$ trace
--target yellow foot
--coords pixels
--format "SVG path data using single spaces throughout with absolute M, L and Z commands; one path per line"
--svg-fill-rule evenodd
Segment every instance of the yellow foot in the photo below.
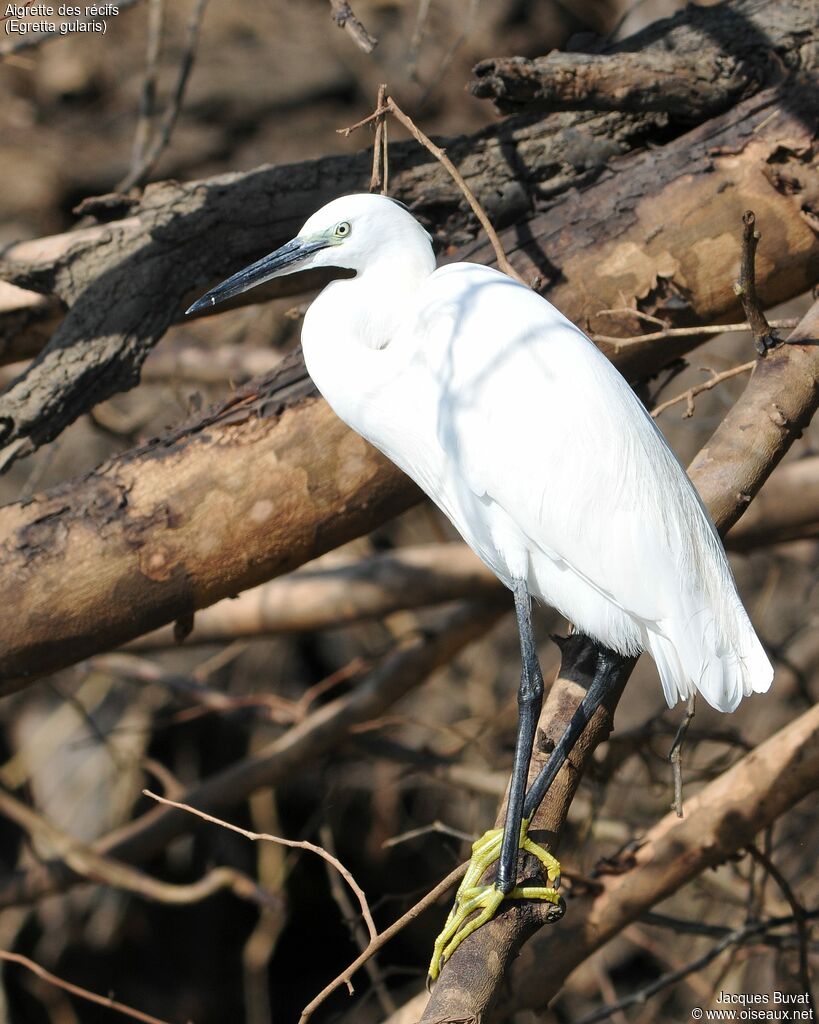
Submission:
M 518 886 L 506 894 L 499 891 L 494 884 L 480 885 L 480 879 L 491 865 L 499 859 L 503 836 L 503 829 L 490 830 L 473 844 L 470 863 L 456 895 L 454 904 L 446 923 L 435 944 L 429 970 L 429 979 L 435 981 L 443 965 L 468 936 L 494 917 L 504 899 L 541 899 L 553 905 L 554 913 L 550 915 L 550 920 L 559 920 L 565 912 L 565 905 L 557 890 L 560 884 L 560 865 L 557 859 L 528 837 L 527 832 L 529 821 L 523 821 L 518 848 L 536 857 L 542 863 L 549 886 Z

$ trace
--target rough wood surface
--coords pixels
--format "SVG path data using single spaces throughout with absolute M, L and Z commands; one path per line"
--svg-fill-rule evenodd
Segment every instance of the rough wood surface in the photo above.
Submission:
M 557 52 L 532 60 L 519 57 L 493 58 L 480 62 L 474 69 L 475 78 L 468 87 L 474 96 L 492 99 L 501 112 L 572 110 L 579 109 L 666 113 L 679 122 L 698 123 L 724 110 L 780 76 L 783 70 L 814 69 L 817 61 L 816 48 L 811 41 L 816 29 L 816 12 L 813 0 L 780 0 L 774 5 L 765 0 L 741 0 L 732 3 L 705 7 L 690 5 L 672 18 L 659 21 L 624 42 L 602 47 L 602 52 L 589 53 Z
M 212 284 L 289 239 L 316 208 L 343 193 L 367 190 L 371 171 L 371 152 L 364 151 L 352 157 L 330 157 L 294 165 L 275 166 L 183 184 L 168 182 L 148 187 L 140 204 L 125 219 L 10 247 L 0 260 L 0 277 L 30 292 L 33 317 L 37 293 L 58 297 L 69 311 L 51 339 L 24 374 L 0 395 L 0 444 L 26 439 L 22 454 L 49 441 L 88 407 L 137 383 L 143 359 L 192 300 Z M 534 124 L 508 122 L 477 135 L 448 141 L 448 152 L 497 227 L 526 218 L 542 197 L 595 178 L 613 156 L 626 151 L 646 137 L 651 118 L 563 114 Z M 475 236 L 474 220 L 462 195 L 439 163 L 414 143 L 394 143 L 390 149 L 391 193 L 403 201 L 450 246 Z M 20 314 L 0 311 L 0 336 L 20 337 Z M 272 285 L 267 294 L 287 294 L 310 287 L 310 280 L 288 278 Z M 266 293 L 257 291 L 247 301 L 260 301 Z M 10 350 L 10 361 L 19 357 L 19 347 Z
M 539 274 L 546 283 L 541 289 L 555 305 L 585 327 L 601 333 L 609 321 L 593 314 L 606 303 L 615 306 L 633 305 L 647 313 L 685 322 L 718 322 L 728 316 L 741 316 L 741 306 L 732 289 L 740 268 L 737 229 L 745 209 L 753 208 L 762 238 L 757 261 L 757 286 L 765 307 L 810 289 L 819 277 L 819 155 L 816 145 L 819 104 L 818 93 L 805 82 L 784 100 L 778 89 L 763 92 L 662 147 L 620 158 L 590 189 L 565 195 L 546 212 L 501 233 L 501 241 L 519 273 L 528 278 Z M 631 379 L 644 372 L 645 347 L 638 344 L 621 349 L 619 366 Z M 689 339 L 665 341 L 663 353 L 668 360 L 691 348 Z M 466 248 L 466 258 L 491 262 L 491 248 L 482 242 Z M 613 354 L 614 346 L 601 344 L 606 354 Z M 594 252 L 594 269 L 590 273 L 589 252 Z M 768 262 L 784 260 L 774 271 Z

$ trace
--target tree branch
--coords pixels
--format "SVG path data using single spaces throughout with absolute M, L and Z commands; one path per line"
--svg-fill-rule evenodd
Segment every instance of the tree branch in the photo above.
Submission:
M 485 59 L 476 66 L 469 90 L 476 97 L 491 99 L 502 113 L 582 109 L 661 112 L 678 121 L 697 123 L 719 113 L 778 77 L 783 69 L 795 70 L 814 60 L 805 48 L 805 41 L 816 28 L 809 1 L 787 0 L 774 10 L 763 0 L 710 7 L 689 6 L 673 17 L 657 21 L 628 40 L 601 47 L 601 53 L 554 52 L 532 60 L 518 57 Z
M 413 688 L 421 684 L 430 673 L 453 658 L 467 644 L 484 634 L 506 608 L 466 602 L 440 615 L 432 628 L 408 635 L 350 693 L 325 704 L 282 735 L 247 758 L 196 784 L 179 796 L 179 801 L 213 813 L 242 802 L 258 789 L 275 786 L 344 741 L 357 724 L 376 718 Z M 131 864 L 149 859 L 189 826 L 189 815 L 171 808 L 160 807 L 146 813 L 93 845 L 96 852 Z M 0 907 L 30 903 L 49 893 L 69 887 L 80 879 L 61 861 L 48 861 L 0 879 Z

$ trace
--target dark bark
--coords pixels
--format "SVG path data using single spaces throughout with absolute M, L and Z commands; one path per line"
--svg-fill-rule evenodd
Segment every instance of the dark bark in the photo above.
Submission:
M 479 98 L 490 98 L 502 113 L 566 110 L 597 110 L 664 113 L 678 123 L 698 123 L 721 112 L 789 72 L 815 68 L 816 10 L 812 0 L 782 0 L 774 5 L 765 0 L 740 0 L 711 7 L 690 5 L 674 17 L 656 23 L 622 43 L 601 47 L 594 53 L 555 52 L 533 60 L 517 57 L 487 59 L 476 65 L 470 91 Z

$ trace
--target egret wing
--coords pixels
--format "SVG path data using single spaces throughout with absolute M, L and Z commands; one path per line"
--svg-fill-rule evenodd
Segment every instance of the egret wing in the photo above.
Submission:
M 646 621 L 658 621 L 679 603 L 680 584 L 699 567 L 686 564 L 701 546 L 689 543 L 690 530 L 710 548 L 719 546 L 703 508 L 670 449 L 623 378 L 587 338 L 559 312 L 534 293 L 490 269 L 464 263 L 441 269 L 432 277 L 424 309 L 428 342 L 423 348 L 426 367 L 436 380 L 438 440 L 476 496 L 489 498 L 507 513 L 534 547 L 580 577 L 624 611 Z

